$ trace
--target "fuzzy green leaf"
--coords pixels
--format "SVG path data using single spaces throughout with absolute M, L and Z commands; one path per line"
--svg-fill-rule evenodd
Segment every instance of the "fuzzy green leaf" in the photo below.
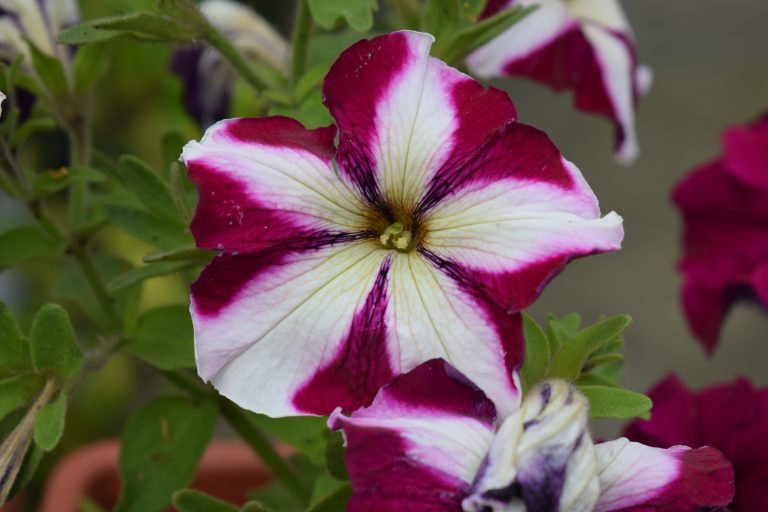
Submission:
M 176 224 L 162 219 L 146 211 L 128 206 L 116 204 L 109 204 L 104 207 L 105 216 L 119 227 L 139 239 L 161 249 L 170 249 L 191 244 L 192 240 L 190 235 Z
M 68 28 L 59 33 L 58 41 L 63 44 L 78 45 L 87 45 L 85 44 L 107 41 L 124 34 L 121 31 L 105 29 L 95 27 L 93 22 L 89 21 Z M 100 20 L 94 20 L 97 22 Z
M 182 261 L 167 261 L 144 265 L 132 269 L 115 277 L 107 283 L 107 290 L 111 293 L 115 293 L 133 285 L 155 277 L 176 273 L 182 270 L 195 266 L 198 262 Z
M 48 452 L 55 448 L 63 434 L 67 407 L 67 395 L 62 389 L 52 401 L 44 405 L 39 411 L 35 420 L 34 435 L 35 444 L 43 451 Z
M 146 312 L 139 318 L 136 333 L 133 340 L 125 348 L 160 369 L 168 370 L 186 367 L 192 368 L 195 366 L 193 332 L 190 314 L 186 305 L 172 305 L 160 307 Z
M 4 303 L 0 302 L 0 366 L 11 372 L 21 372 L 33 369 L 29 345 L 10 310 L 6 307 Z
M 578 378 L 589 357 L 595 352 L 619 336 L 630 323 L 632 318 L 627 315 L 620 315 L 602 320 L 590 327 L 581 331 L 563 343 L 559 350 L 553 358 L 548 374 L 549 378 L 558 378 L 574 380 Z
M 325 461 L 329 474 L 336 479 L 344 481 L 349 480 L 349 477 L 345 463 L 344 454 L 345 454 L 344 441 L 343 436 L 337 435 L 326 444 L 325 453 Z
M 339 18 L 344 18 L 350 27 L 359 32 L 366 32 L 373 26 L 373 10 L 377 9 L 377 0 L 308 0 L 310 12 L 316 23 L 321 27 L 325 29 L 332 29 Z
M 35 258 L 56 254 L 62 250 L 64 246 L 62 240 L 55 239 L 36 226 L 29 225 L 10 229 L 0 234 L 0 269 Z
M 521 371 L 522 380 L 528 389 L 537 383 L 545 377 L 550 358 L 550 349 L 549 342 L 546 335 L 540 326 L 529 316 L 524 314 L 523 321 L 525 340 L 525 353 L 524 364 Z
M 174 508 L 179 512 L 239 512 L 239 507 L 194 489 L 184 489 L 173 494 L 172 500 Z
M 119 464 L 123 487 L 114 512 L 137 512 L 160 511 L 170 504 L 172 493 L 188 486 L 212 434 L 217 418 L 217 409 L 210 401 L 196 404 L 179 397 L 162 397 L 154 400 L 143 406 L 129 421 L 123 433 Z
M 180 43 L 190 43 L 197 37 L 201 35 L 200 31 L 192 25 L 182 24 L 177 20 L 159 13 L 147 12 L 135 12 L 126 15 L 96 20 L 89 22 L 93 28 L 123 33 L 144 40 L 161 42 Z
M 28 374 L 11 377 L 0 381 L 0 420 L 4 418 L 9 413 L 29 403 L 42 389 L 45 383 L 45 377 L 41 375 Z
M 650 411 L 653 405 L 651 399 L 644 395 L 622 388 L 593 385 L 585 385 L 577 387 L 590 401 L 590 413 L 593 418 L 612 418 L 625 419 L 639 417 L 646 419 L 650 418 Z
M 57 129 L 58 125 L 53 117 L 34 117 L 22 123 L 18 128 L 11 139 L 10 142 L 11 147 L 15 148 L 23 144 L 29 136 L 38 131 L 51 131 Z
M 183 227 L 171 195 L 170 189 L 157 173 L 138 158 L 131 156 L 123 156 L 120 160 L 120 168 L 127 187 L 135 193 L 137 197 L 148 210 L 160 218 Z
M 36 369 L 40 372 L 49 372 L 65 380 L 71 379 L 79 373 L 83 363 L 83 357 L 75 337 L 75 333 L 68 315 L 64 309 L 54 304 L 45 304 L 37 313 L 33 321 L 30 333 L 30 344 L 32 359 Z
M 58 59 L 48 55 L 40 50 L 33 42 L 28 40 L 27 44 L 30 49 L 30 53 L 33 67 L 48 91 L 54 99 L 59 98 L 65 98 L 68 94 L 68 86 L 65 73 L 61 63 Z
M 292 446 L 316 464 L 322 466 L 325 460 L 325 444 L 333 437 L 328 430 L 325 419 L 317 417 L 294 417 L 272 418 L 255 413 L 249 415 L 256 425 L 270 435 Z

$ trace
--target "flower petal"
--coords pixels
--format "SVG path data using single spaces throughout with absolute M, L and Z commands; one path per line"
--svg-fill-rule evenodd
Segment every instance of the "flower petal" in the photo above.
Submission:
M 328 420 L 332 430 L 343 430 L 346 442 L 346 462 L 354 492 L 347 508 L 348 512 L 441 512 L 457 512 L 491 442 L 495 417 L 494 407 L 482 392 L 444 361 L 432 360 L 395 379 L 381 390 L 370 407 L 356 411 L 348 418 L 335 411 Z
M 726 167 L 730 173 L 746 184 L 760 188 L 768 194 L 768 148 L 768 114 L 750 125 L 732 127 L 724 132 L 723 138 Z
M 470 495 L 462 504 L 465 512 L 502 512 L 524 510 L 542 512 L 592 512 L 600 492 L 597 477 L 597 465 L 594 446 L 588 431 L 588 400 L 565 381 L 548 381 L 534 388 L 526 396 L 520 409 L 505 420 L 495 437 Z
M 200 248 L 230 251 L 249 252 L 280 246 L 318 247 L 346 234 L 363 230 L 365 222 L 364 209 L 356 195 L 336 177 L 330 161 L 334 153 L 333 140 L 336 130 L 332 127 L 308 130 L 292 119 L 274 117 L 255 119 L 237 119 L 221 121 L 208 129 L 201 142 L 191 142 L 186 145 L 181 158 L 188 166 L 190 178 L 196 183 L 200 196 L 196 214 L 190 227 Z
M 386 330 L 380 319 L 389 295 L 386 279 L 389 268 L 389 254 L 368 241 L 361 241 L 302 252 L 264 251 L 254 254 L 222 254 L 212 261 L 193 285 L 192 305 L 198 373 L 205 380 L 211 380 L 218 390 L 244 408 L 273 416 L 304 414 L 329 414 L 337 405 L 349 410 L 368 404 L 380 386 L 392 379 L 396 354 L 389 353 L 383 343 Z
M 443 358 L 483 390 L 495 404 L 501 416 L 506 415 L 517 409 L 519 402 L 519 386 L 517 371 L 522 361 L 523 342 L 521 316 L 506 314 L 472 288 L 472 284 L 451 277 L 449 268 L 438 269 L 427 259 L 417 252 L 394 257 L 391 272 L 392 295 L 386 321 L 392 326 L 392 352 L 398 352 L 401 372 L 408 371 L 424 361 L 436 357 Z
M 394 204 L 406 209 L 415 205 L 430 178 L 442 167 L 455 166 L 481 145 L 493 132 L 516 117 L 515 109 L 506 94 L 494 88 L 486 90 L 476 81 L 428 55 L 434 38 L 429 34 L 401 31 L 358 42 L 341 54 L 324 81 L 324 101 L 336 121 L 340 131 L 338 158 L 340 172 L 354 183 L 370 204 L 385 208 Z
M 734 476 L 732 466 L 718 450 L 710 447 L 695 449 L 684 447 L 674 447 L 667 449 L 653 448 L 621 438 L 616 440 L 596 445 L 601 493 L 595 512 L 623 511 L 643 512 L 650 510 L 685 511 L 721 507 L 730 503 L 734 492 Z
M 613 212 L 601 219 L 597 200 L 577 168 L 563 158 L 545 134 L 528 126 L 515 123 L 511 125 L 487 147 L 463 178 L 459 178 L 442 189 L 454 192 L 434 206 L 427 216 L 427 233 L 424 244 L 440 265 L 451 266 L 463 279 L 473 283 L 504 310 L 516 311 L 525 307 L 537 297 L 544 285 L 572 259 L 590 254 L 619 249 L 623 236 L 622 219 Z
M 471 54 L 466 62 L 473 72 L 485 77 L 504 76 L 522 76 L 548 85 L 557 91 L 574 90 L 574 102 L 577 109 L 607 117 L 616 124 L 617 156 L 621 161 L 631 161 L 639 153 L 634 123 L 634 109 L 637 98 L 643 91 L 648 73 L 639 72 L 633 44 L 621 10 L 612 0 L 580 0 L 576 2 L 546 1 L 520 22 Z M 540 3 L 533 0 L 521 0 L 511 5 L 529 5 Z

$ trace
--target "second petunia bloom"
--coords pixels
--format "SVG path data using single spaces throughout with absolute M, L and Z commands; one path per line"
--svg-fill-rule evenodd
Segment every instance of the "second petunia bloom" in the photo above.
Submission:
M 203 272 L 191 290 L 198 373 L 242 407 L 270 415 L 327 414 L 340 406 L 346 413 L 370 403 L 379 387 L 428 359 L 443 357 L 480 386 L 504 415 L 516 409 L 519 396 L 515 369 L 521 364 L 523 345 L 519 310 L 533 301 L 547 282 L 572 258 L 619 248 L 623 235 L 622 220 L 615 212 L 601 218 L 596 198 L 575 166 L 564 159 L 544 133 L 517 122 L 514 106 L 502 91 L 483 88 L 478 82 L 428 55 L 433 38 L 420 32 L 397 32 L 357 43 L 340 55 L 324 82 L 324 100 L 337 125 L 309 131 L 293 120 L 280 117 L 221 121 L 209 129 L 201 141 L 188 143 L 182 156 L 201 195 L 191 228 L 199 247 L 222 251 Z

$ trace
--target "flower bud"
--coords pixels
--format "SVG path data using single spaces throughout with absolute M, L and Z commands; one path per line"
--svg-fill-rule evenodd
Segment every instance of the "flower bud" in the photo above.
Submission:
M 527 394 L 519 411 L 507 418 L 500 428 L 473 485 L 473 493 L 463 501 L 464 512 L 549 512 L 566 511 L 571 512 L 592 511 L 600 494 L 594 445 L 587 429 L 588 411 L 588 400 L 567 382 L 554 380 L 542 383 Z

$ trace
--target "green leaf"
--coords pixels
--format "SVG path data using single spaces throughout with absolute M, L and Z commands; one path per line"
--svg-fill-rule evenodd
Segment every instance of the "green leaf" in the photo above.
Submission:
M 161 249 L 170 249 L 191 244 L 193 241 L 190 235 L 175 224 L 162 219 L 146 211 L 128 206 L 116 204 L 109 204 L 104 207 L 105 216 L 119 227 L 139 239 Z
M 196 205 L 196 190 L 191 181 L 186 174 L 186 167 L 179 162 L 173 162 L 169 169 L 169 179 L 171 192 L 174 203 L 182 218 L 185 224 L 189 224 L 193 216 L 193 212 Z
M 578 378 L 576 382 L 577 386 L 598 386 L 617 387 L 621 387 L 618 383 L 614 381 L 597 374 L 591 373 L 587 373 Z
M 11 372 L 21 372 L 33 369 L 29 345 L 11 312 L 4 303 L 0 302 L 0 367 L 4 367 Z
M 266 505 L 258 501 L 248 501 L 240 510 L 240 512 L 273 512 L 273 510 Z M 287 511 L 280 511 L 283 512 L 289 512 Z
M 177 305 L 170 305 L 157 308 L 146 312 L 139 319 L 136 333 L 132 341 L 125 348 L 158 368 L 168 370 L 186 367 L 193 368 L 195 364 L 194 352 L 193 329 L 189 312 L 187 306 Z
M 91 26 L 97 29 L 112 31 L 129 35 L 142 40 L 159 42 L 182 43 L 189 43 L 202 34 L 192 25 L 182 24 L 177 20 L 159 13 L 147 12 L 135 12 L 126 15 L 95 20 L 90 22 Z
M 590 385 L 577 387 L 590 401 L 590 413 L 593 418 L 613 418 L 624 419 L 638 417 L 650 419 L 649 413 L 653 405 L 651 399 L 644 395 L 625 389 L 613 387 Z
M 52 401 L 42 406 L 38 413 L 35 421 L 34 436 L 35 444 L 43 451 L 48 452 L 55 448 L 63 434 L 67 407 L 67 395 L 62 389 Z
M 51 131 L 58 128 L 56 121 L 51 117 L 36 117 L 29 119 L 20 125 L 10 140 L 11 147 L 15 148 L 23 144 L 29 136 L 38 131 Z
M 313 488 L 312 495 L 310 502 L 310 506 L 314 506 L 335 493 L 341 488 L 347 485 L 346 481 L 341 481 L 326 473 L 321 473 L 315 480 Z
M 537 8 L 537 6 L 530 6 L 526 7 L 515 7 L 503 10 L 499 13 L 474 24 L 457 31 L 451 40 L 445 46 L 446 50 L 437 56 L 450 64 L 458 64 L 471 52 L 511 27 Z
M 106 179 L 103 173 L 91 168 L 78 166 L 79 167 L 64 168 L 54 171 L 49 171 L 38 175 L 33 184 L 34 190 L 39 193 L 43 192 L 48 193 L 55 192 L 73 184 L 79 182 L 102 182 Z
M 68 28 L 59 33 L 58 41 L 63 44 L 76 45 L 83 45 L 100 42 L 107 41 L 124 34 L 117 30 L 104 29 L 95 27 L 93 21 L 89 21 Z
M 182 261 L 168 261 L 149 264 L 134 268 L 124 273 L 117 276 L 108 282 L 106 288 L 109 293 L 116 293 L 126 288 L 152 278 L 175 273 L 185 269 L 190 268 L 198 264 L 198 262 Z
M 349 476 L 346 467 L 344 455 L 345 455 L 344 440 L 341 435 L 336 435 L 326 444 L 325 453 L 325 461 L 329 474 L 336 479 L 344 481 L 349 480 Z
M 540 381 L 545 377 L 550 358 L 550 349 L 549 342 L 546 335 L 540 326 L 529 315 L 523 314 L 523 321 L 525 340 L 525 353 L 524 364 L 521 371 L 521 375 L 524 383 L 528 389 Z
M 579 330 L 581 322 L 580 316 L 575 313 L 570 313 L 558 319 L 556 316 L 550 314 L 548 317 L 548 331 L 549 335 L 555 338 L 559 347 L 561 345 L 567 340 L 574 336 Z
M 632 318 L 627 315 L 620 315 L 602 320 L 590 327 L 581 331 L 566 341 L 555 355 L 549 370 L 548 376 L 552 378 L 560 378 L 574 380 L 578 378 L 589 357 L 595 352 L 619 336 L 630 323 Z
M 119 463 L 123 487 L 114 512 L 145 512 L 162 510 L 170 503 L 172 493 L 188 486 L 191 481 L 198 463 L 211 437 L 217 418 L 216 406 L 207 401 L 197 405 L 179 397 L 164 397 L 153 400 L 141 408 L 129 421 L 123 433 Z
M 325 461 L 325 444 L 330 440 L 332 435 L 327 427 L 325 418 L 319 417 L 295 417 L 273 418 L 258 414 L 248 414 L 257 426 L 271 436 L 291 445 L 317 465 L 322 466 Z
M 206 263 L 215 253 L 212 251 L 207 251 L 199 249 L 193 245 L 176 248 L 166 251 L 156 251 L 148 253 L 142 258 L 145 263 L 152 263 L 164 261 L 192 261 L 200 263 Z
M 377 9 L 377 0 L 308 0 L 309 8 L 313 18 L 318 25 L 323 28 L 328 30 L 333 28 L 339 18 L 344 18 L 350 27 L 359 32 L 367 32 L 373 25 L 373 16 L 372 11 Z
M 45 383 L 45 377 L 41 375 L 28 374 L 11 377 L 0 381 L 0 420 L 4 418 L 6 415 L 30 402 L 42 389 Z
M 423 31 L 433 35 L 436 39 L 438 44 L 455 32 L 460 23 L 460 2 L 463 0 L 427 0 L 423 13 L 421 26 Z
M 44 452 L 34 444 L 31 444 L 24 457 L 24 459 L 8 496 L 9 501 L 11 499 L 28 485 L 36 473 Z
M 68 315 L 64 309 L 54 304 L 45 304 L 37 313 L 33 321 L 30 333 L 30 345 L 32 357 L 35 367 L 39 371 L 50 372 L 65 380 L 69 380 L 80 372 L 83 362 L 83 357 L 75 338 L 75 334 Z
M 250 506 L 256 510 L 261 510 L 253 507 L 254 502 L 264 510 L 280 512 L 302 512 L 306 509 L 298 503 L 296 498 L 281 482 L 274 482 L 249 492 L 249 498 L 254 500 Z
M 62 250 L 64 245 L 62 240 L 55 239 L 37 226 L 29 225 L 10 229 L 0 234 L 0 269 L 35 258 L 56 254 Z
M 308 509 L 307 512 L 344 512 L 352 494 L 352 489 L 349 484 L 345 484 L 338 489 L 333 493 L 313 506 Z
M 151 212 L 160 218 L 183 227 L 168 187 L 156 172 L 139 159 L 133 156 L 123 156 L 120 160 L 121 171 L 127 187 L 134 192 L 143 205 Z
M 174 508 L 179 512 L 239 512 L 239 507 L 194 489 L 184 489 L 173 494 L 172 501 Z
M 177 131 L 169 131 L 163 136 L 162 143 L 163 165 L 162 171 L 167 179 L 170 169 L 171 165 L 178 162 L 182 151 L 185 144 L 188 142 L 189 138 Z
M 68 94 L 68 86 L 66 76 L 63 68 L 61 62 L 57 59 L 42 52 L 31 40 L 27 40 L 27 44 L 30 49 L 32 63 L 35 70 L 43 83 L 54 99 L 60 98 L 65 98 Z

